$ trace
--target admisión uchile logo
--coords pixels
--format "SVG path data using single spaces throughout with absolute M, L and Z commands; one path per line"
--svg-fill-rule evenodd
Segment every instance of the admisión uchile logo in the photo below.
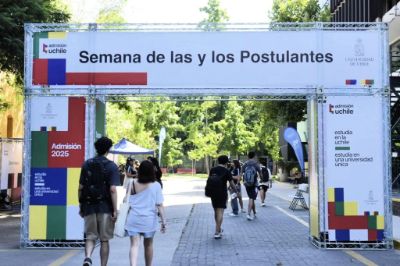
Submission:
M 350 115 L 354 114 L 354 105 L 350 104 L 341 104 L 335 105 L 329 104 L 328 108 L 330 113 L 332 114 L 343 115 Z

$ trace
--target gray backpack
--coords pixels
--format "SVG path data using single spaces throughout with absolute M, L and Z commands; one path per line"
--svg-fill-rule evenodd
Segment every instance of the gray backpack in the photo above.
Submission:
M 252 187 L 256 185 L 257 177 L 257 171 L 255 166 L 251 165 L 247 165 L 245 168 L 243 175 L 244 185 L 247 187 Z

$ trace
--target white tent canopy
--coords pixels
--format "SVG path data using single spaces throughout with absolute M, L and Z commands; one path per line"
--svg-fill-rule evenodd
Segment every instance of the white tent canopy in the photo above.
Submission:
M 126 155 L 133 154 L 131 155 L 138 154 L 154 154 L 154 150 L 152 150 L 144 148 L 132 143 L 124 138 L 123 138 L 116 144 L 111 148 L 110 153 L 113 154 L 128 154 Z

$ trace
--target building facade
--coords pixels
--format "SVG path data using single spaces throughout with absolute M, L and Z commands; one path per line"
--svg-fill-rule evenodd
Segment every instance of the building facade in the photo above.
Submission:
M 389 39 L 391 63 L 390 75 L 391 97 L 391 118 L 392 140 L 392 180 L 394 196 L 393 203 L 393 212 L 396 216 L 400 216 L 400 0 L 330 0 L 331 22 L 384 22 L 388 24 L 389 32 Z
M 381 21 L 384 14 L 397 4 L 398 0 L 330 0 L 331 20 L 333 22 L 368 22 Z

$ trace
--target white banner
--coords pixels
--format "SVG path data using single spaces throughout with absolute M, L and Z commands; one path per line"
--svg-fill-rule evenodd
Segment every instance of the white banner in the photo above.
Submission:
M 382 67 L 386 62 L 383 57 L 382 32 L 377 30 L 365 31 L 311 31 L 224 32 L 72 32 L 61 34 L 49 34 L 49 38 L 41 38 L 36 46 L 38 58 L 34 60 L 33 84 L 52 85 L 135 85 L 150 88 L 314 88 L 322 86 L 326 88 L 361 88 L 366 87 L 383 88 Z
M 1 176 L 0 189 L 9 189 L 17 187 L 18 179 L 18 174 L 22 174 L 22 148 L 23 142 L 1 142 L 2 147 L 1 152 L 2 150 L 1 163 Z M 13 174 L 13 178 L 9 180 L 9 175 Z M 9 184 L 9 182 L 10 181 L 13 183 Z
M 326 228 L 329 233 L 329 241 L 378 241 L 383 239 L 384 225 L 384 165 L 383 114 L 381 97 L 367 96 L 351 97 L 337 96 L 335 97 L 328 97 L 323 109 L 323 127 L 324 167 L 325 191 L 328 201 L 326 205 Z

